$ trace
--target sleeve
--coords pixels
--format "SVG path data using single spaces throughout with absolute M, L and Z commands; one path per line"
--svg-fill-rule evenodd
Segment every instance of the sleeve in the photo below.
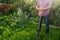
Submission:
M 36 5 L 38 8 L 39 6 L 39 2 L 37 0 Z

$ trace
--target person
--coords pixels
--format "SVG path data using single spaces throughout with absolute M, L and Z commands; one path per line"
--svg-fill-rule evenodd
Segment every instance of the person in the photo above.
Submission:
M 49 21 L 48 17 L 49 13 L 49 9 L 53 8 L 52 7 L 52 1 L 50 0 L 38 0 L 36 6 L 37 11 L 38 10 L 39 21 L 38 28 L 38 35 L 40 30 L 41 30 L 42 19 L 44 19 L 46 24 L 46 33 L 49 33 Z

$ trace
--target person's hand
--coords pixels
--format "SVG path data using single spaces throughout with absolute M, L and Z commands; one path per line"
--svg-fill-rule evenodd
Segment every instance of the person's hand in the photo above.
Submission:
M 41 8 L 39 8 L 39 11 L 43 11 L 43 9 Z
M 43 10 L 41 7 L 39 11 L 40 15 L 42 14 L 44 10 Z
M 40 10 L 39 12 L 40 16 L 43 12 L 43 10 Z
M 42 14 L 42 11 L 39 11 L 40 15 Z

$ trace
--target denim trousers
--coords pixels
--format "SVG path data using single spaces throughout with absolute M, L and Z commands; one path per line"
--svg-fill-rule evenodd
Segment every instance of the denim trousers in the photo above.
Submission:
M 42 20 L 44 19 L 46 26 L 46 33 L 49 33 L 49 21 L 48 16 L 38 16 L 39 22 L 38 27 L 38 31 L 40 31 L 42 26 Z

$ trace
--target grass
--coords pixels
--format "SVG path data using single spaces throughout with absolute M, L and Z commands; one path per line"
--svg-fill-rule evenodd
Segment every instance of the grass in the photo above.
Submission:
M 40 40 L 60 40 L 60 29 L 50 28 L 50 33 L 48 35 L 45 33 L 45 27 L 42 27 L 42 29 L 40 33 L 40 36 L 41 37 Z M 37 36 L 36 36 L 37 34 L 36 34 L 37 26 L 34 27 L 32 28 L 28 28 L 28 30 L 30 30 L 29 32 L 26 32 L 26 33 L 30 33 L 30 36 L 31 37 L 30 40 L 37 40 Z M 27 31 L 27 29 L 26 30 Z M 24 31 L 25 31 L 25 30 Z M 32 36 L 32 37 L 31 36 Z
M 37 29 L 38 25 L 33 24 L 29 24 L 26 28 L 20 31 L 16 30 L 12 31 L 11 30 L 7 28 L 7 32 L 5 29 L 5 33 L 4 31 L 2 35 L 0 35 L 0 40 L 38 40 L 37 35 Z M 50 28 L 50 33 L 48 34 L 45 33 L 45 27 L 43 25 L 42 28 L 40 32 L 40 40 L 60 40 L 60 29 L 54 28 Z M 21 29 L 20 27 L 19 29 Z

